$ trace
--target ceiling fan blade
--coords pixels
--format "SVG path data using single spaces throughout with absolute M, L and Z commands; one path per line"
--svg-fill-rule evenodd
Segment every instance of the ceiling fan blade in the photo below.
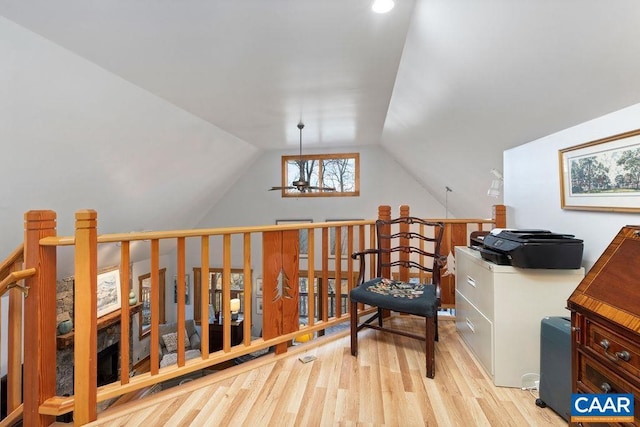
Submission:
M 327 187 L 322 187 L 310 186 L 305 188 L 312 190 L 327 191 L 335 191 L 335 188 Z
M 277 187 L 271 187 L 269 190 L 269 191 L 276 190 L 295 189 L 296 189 L 295 187 L 291 187 L 287 186 L 288 187 L 275 186 Z

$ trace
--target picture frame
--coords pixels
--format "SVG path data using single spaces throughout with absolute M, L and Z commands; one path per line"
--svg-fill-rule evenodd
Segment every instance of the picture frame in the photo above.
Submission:
M 640 161 L 640 129 L 638 129 L 559 150 L 561 209 L 618 212 L 640 212 L 640 169 L 637 165 Z
M 189 274 L 185 274 L 185 305 L 190 305 L 190 278 Z M 174 303 L 178 303 L 177 288 L 177 275 L 174 275 Z
M 308 230 L 299 230 L 299 252 L 300 258 L 308 258 Z M 285 224 L 313 223 L 313 219 L 276 219 L 276 225 Z
M 97 279 L 97 317 L 99 318 L 121 308 L 121 297 L 120 274 L 119 269 L 114 269 L 98 274 Z
M 263 294 L 263 282 L 262 277 L 258 277 L 257 279 L 256 277 L 256 296 L 262 296 Z
M 263 313 L 263 298 L 261 297 L 257 297 L 256 300 L 256 312 L 258 315 L 262 315 Z
M 138 300 L 141 304 L 141 308 L 138 313 L 139 341 L 150 334 L 152 309 L 151 304 L 151 272 L 138 276 Z M 159 300 L 159 307 L 158 318 L 160 324 L 165 323 L 166 318 L 165 307 L 165 290 L 166 268 L 162 268 L 158 270 Z

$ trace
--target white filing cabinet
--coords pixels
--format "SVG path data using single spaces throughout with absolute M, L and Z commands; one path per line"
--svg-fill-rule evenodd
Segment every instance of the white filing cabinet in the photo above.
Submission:
M 459 246 L 455 248 L 456 258 L 456 328 L 481 364 L 492 378 L 496 386 L 521 387 L 523 375 L 527 373 L 539 373 L 541 320 L 547 316 L 571 316 L 566 307 L 568 298 L 584 276 L 584 268 L 567 270 L 549 269 L 525 269 L 499 265 L 483 260 L 478 251 Z

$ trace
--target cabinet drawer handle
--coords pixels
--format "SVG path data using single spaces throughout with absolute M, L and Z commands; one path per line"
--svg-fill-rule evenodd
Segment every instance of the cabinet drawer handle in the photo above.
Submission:
M 625 350 L 625 351 L 616 352 L 615 355 L 617 358 L 626 362 L 628 362 L 629 361 L 631 357 L 629 352 Z
M 475 279 L 469 276 L 467 276 L 467 283 L 471 286 L 476 287 L 476 283 Z
M 601 391 L 606 394 L 611 392 L 612 390 L 612 388 L 610 384 L 606 382 L 603 382 L 600 387 Z
M 604 355 L 612 361 L 616 362 L 620 360 L 627 362 L 631 359 L 631 355 L 629 352 L 625 350 L 616 352 L 613 355 L 608 352 L 610 345 L 609 341 L 606 339 L 601 340 L 600 345 L 604 350 Z
M 472 322 L 467 318 L 466 319 L 466 323 L 469 328 L 473 334 L 474 332 L 475 334 L 475 328 Z

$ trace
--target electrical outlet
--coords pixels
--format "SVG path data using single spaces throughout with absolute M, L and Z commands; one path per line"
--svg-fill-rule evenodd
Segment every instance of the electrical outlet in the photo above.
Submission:
M 536 380 L 534 384 L 535 384 L 534 387 L 535 390 L 539 390 L 539 385 L 540 381 L 538 380 Z

